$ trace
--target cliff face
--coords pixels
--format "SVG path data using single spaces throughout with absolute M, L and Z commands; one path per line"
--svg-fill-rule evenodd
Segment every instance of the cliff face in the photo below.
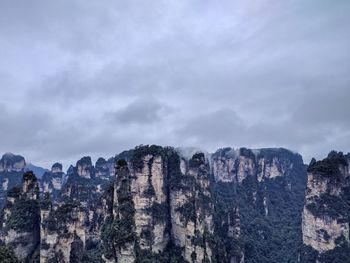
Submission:
M 3 155 L 0 161 L 0 172 L 20 172 L 24 170 L 26 164 L 25 160 L 22 156 L 18 155 L 15 155 L 11 153 L 7 153 Z
M 303 241 L 305 245 L 311 247 L 319 262 L 326 262 L 324 258 L 329 255 L 342 248 L 349 246 L 350 190 L 349 159 L 341 153 L 331 152 L 326 159 L 317 162 L 313 159 L 310 164 L 308 170 L 308 177 L 307 188 L 305 196 L 305 204 L 303 212 L 303 220 L 302 224 L 303 232 Z
M 267 149 L 251 150 L 244 148 L 235 150 L 230 148 L 225 148 L 219 150 L 212 155 L 212 164 L 214 177 L 217 182 L 230 182 L 242 183 L 247 177 L 252 176 L 259 182 L 279 177 L 290 177 L 294 170 L 294 165 L 302 165 L 302 160 L 300 155 L 291 153 L 290 151 L 283 149 Z
M 113 213 L 108 217 L 103 227 L 103 234 L 108 229 L 118 229 L 112 233 L 112 238 L 102 237 L 106 248 L 113 247 L 112 251 L 107 251 L 103 257 L 109 260 L 117 259 L 117 262 L 143 262 L 142 259 L 154 262 L 172 259 L 176 262 L 184 262 L 185 258 L 189 262 L 211 262 L 211 250 L 208 242 L 209 236 L 213 231 L 212 207 L 209 189 L 209 165 L 203 154 L 198 154 L 189 160 L 180 159 L 179 155 L 171 148 L 163 148 L 156 146 L 136 148 L 127 159 L 128 162 L 121 160 L 117 162 L 117 176 L 114 186 Z
M 64 185 L 66 180 L 66 176 L 65 174 L 62 170 L 62 164 L 58 163 L 55 163 L 52 167 L 50 172 L 46 172 L 44 173 L 42 178 L 40 181 L 40 187 L 42 192 L 44 193 L 48 193 L 54 201 L 58 196 Z
M 0 207 L 2 208 L 6 201 L 7 191 L 11 189 L 16 186 L 20 186 L 26 163 L 24 158 L 22 156 L 9 153 L 5 153 L 0 160 Z
M 228 263 L 311 262 L 333 262 L 333 258 L 342 259 L 348 255 L 350 194 L 349 157 L 332 152 L 326 160 L 310 163 L 307 177 L 301 156 L 284 149 L 262 149 L 256 150 L 223 148 L 212 154 L 195 153 L 190 157 L 169 147 L 152 146 L 137 147 L 108 160 L 101 158 L 93 165 L 90 157 L 82 158 L 64 174 L 59 163 L 53 165 L 51 171 L 46 173 L 40 183 L 41 192 L 40 196 L 38 182 L 32 173 L 26 173 L 19 187 L 9 190 L 3 211 L 0 244 L 12 246 L 16 256 L 28 262 L 105 262 L 112 263 L 151 262 Z
M 77 162 L 76 166 L 69 169 L 66 181 L 64 175 L 61 171 L 61 166 L 57 164 L 53 166 L 49 179 L 49 187 L 45 188 L 45 182 L 43 182 L 43 190 L 49 189 L 44 197 L 41 208 L 41 239 L 40 262 L 50 262 L 57 259 L 61 262 L 70 262 L 73 258 L 79 262 L 90 256 L 83 252 L 96 245 L 100 237 L 98 219 L 101 215 L 102 211 L 102 205 L 99 200 L 106 189 L 110 179 L 108 167 L 100 167 L 95 168 L 92 164 L 90 157 L 84 157 Z
M 202 153 L 197 153 L 188 161 L 180 157 L 180 170 L 176 180 L 172 180 L 170 195 L 171 218 L 172 228 L 172 233 L 173 241 L 177 246 L 185 248 L 183 255 L 188 262 L 212 262 L 212 250 L 209 243 L 210 236 L 212 235 L 214 230 L 213 213 L 214 209 L 211 197 L 210 186 L 212 180 L 210 180 L 210 169 L 208 161 Z
M 257 259 L 261 262 L 296 262 L 301 244 L 301 216 L 304 198 L 304 192 L 306 181 L 305 170 L 301 156 L 284 149 L 266 149 L 252 150 L 244 148 L 238 149 L 225 148 L 219 150 L 212 155 L 212 173 L 215 179 L 214 195 L 217 201 L 215 219 L 218 223 L 216 227 L 220 236 L 225 236 L 226 252 L 232 263 L 241 261 L 252 262 Z M 287 225 L 293 227 L 293 231 L 288 231 Z M 288 243 L 293 239 L 293 245 Z
M 8 192 L 7 201 L 4 209 L 2 213 L 2 224 L 1 228 L 2 232 L 1 241 L 6 245 L 12 247 L 18 258 L 26 262 L 32 262 L 37 258 L 40 239 L 39 229 L 40 219 L 39 196 L 39 189 L 36 177 L 33 173 L 29 172 L 24 174 L 21 188 L 14 188 Z

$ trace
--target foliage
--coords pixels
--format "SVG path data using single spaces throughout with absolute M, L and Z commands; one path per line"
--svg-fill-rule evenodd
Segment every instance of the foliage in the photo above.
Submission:
M 72 263 L 81 263 L 82 257 L 83 257 L 83 253 L 84 245 L 82 240 L 76 235 L 74 236 L 74 240 L 71 244 L 70 258 L 69 262 Z
M 167 222 L 168 217 L 169 205 L 167 202 L 160 203 L 154 202 L 150 208 L 149 207 L 147 212 L 151 214 L 156 223 L 163 223 Z
M 250 159 L 255 160 L 255 156 L 253 152 L 252 151 L 252 150 L 242 147 L 241 149 L 240 147 L 240 155 L 243 156 L 244 156 Z
M 118 168 L 118 177 L 116 183 L 118 189 L 117 190 L 118 203 L 116 205 L 115 203 L 116 215 L 114 218 L 112 216 L 108 217 L 105 223 L 102 228 L 102 238 L 103 244 L 102 248 L 106 258 L 112 258 L 116 248 L 120 248 L 124 246 L 128 243 L 136 241 L 136 236 L 134 230 L 135 226 L 134 219 L 135 210 L 133 201 L 130 190 L 130 185 L 129 172 L 124 165 Z
M 20 187 L 14 187 L 8 191 L 7 194 L 8 197 L 17 198 L 19 198 L 20 197 L 22 188 Z
M 345 157 L 342 152 L 337 153 L 339 152 L 332 151 L 328 156 L 327 158 L 319 161 L 316 161 L 314 158 L 310 163 L 307 171 L 311 173 L 317 173 L 322 175 L 325 176 L 337 178 L 339 175 L 339 165 L 341 165 L 348 166 L 347 161 Z
M 254 176 L 248 176 L 241 184 L 216 182 L 212 187 L 213 198 L 215 203 L 215 209 L 214 218 L 215 230 L 214 234 L 210 239 L 210 243 L 213 253 L 213 262 L 229 262 L 233 257 L 238 263 L 243 251 L 246 263 L 257 263 L 298 262 L 298 254 L 302 244 L 301 221 L 301 217 L 304 201 L 304 194 L 306 183 L 306 175 L 302 162 L 295 160 L 293 169 L 288 176 L 280 177 L 269 180 L 269 179 L 258 183 Z M 241 234 L 236 237 L 228 235 L 230 229 L 235 229 L 237 226 L 240 230 Z M 270 154 L 267 150 L 261 154 L 267 155 Z M 265 205 L 267 206 L 268 214 L 265 214 Z M 250 152 L 243 153 L 250 156 Z
M 335 219 L 339 219 L 341 218 L 346 219 L 348 216 L 348 212 L 350 208 L 349 204 L 347 204 L 346 199 L 342 198 L 342 196 L 338 197 L 339 196 L 334 196 L 327 193 L 323 193 L 318 197 L 316 197 L 314 201 L 306 206 L 307 208 L 314 216 L 319 217 L 326 215 L 330 217 Z
M 148 181 L 148 186 L 146 190 L 143 193 L 144 196 L 148 198 L 150 198 L 154 196 L 155 196 L 155 190 L 150 179 L 150 177 Z
M 37 180 L 37 179 L 33 172 L 31 171 L 26 172 L 23 176 L 23 181 L 28 181 L 26 180 L 36 182 Z
M 44 210 L 50 210 L 52 206 L 51 200 L 50 199 L 50 195 L 49 193 L 45 193 L 43 198 L 42 199 L 41 201 L 40 199 L 40 208 Z
M 20 261 L 16 256 L 13 250 L 9 247 L 1 245 L 0 248 L 0 262 L 3 263 L 20 263 Z
M 51 210 L 49 215 L 47 219 L 43 222 L 43 225 L 46 226 L 49 231 L 56 231 L 60 232 L 65 231 L 67 225 L 70 221 L 74 220 L 73 215 L 75 211 L 81 209 L 80 202 L 76 201 L 67 200 L 66 203 L 64 203 L 58 206 L 56 210 Z
M 195 167 L 193 168 L 198 167 L 201 166 L 199 165 L 205 164 L 205 157 L 203 153 L 197 153 L 195 154 L 194 154 L 192 158 L 189 161 L 189 167 Z
M 113 219 L 110 215 L 110 217 L 108 217 L 102 227 L 101 232 L 102 248 L 102 252 L 107 259 L 109 259 L 113 257 L 114 255 L 114 241 L 113 243 L 115 233 L 114 230 L 113 223 Z
M 196 219 L 195 200 L 194 199 L 190 200 L 189 200 L 186 202 L 181 206 L 176 209 L 181 215 L 181 220 L 187 225 L 188 222 L 190 221 L 195 222 L 196 220 Z
M 136 147 L 133 153 L 131 160 L 134 169 L 138 169 L 140 170 L 142 169 L 144 164 L 142 158 L 148 154 L 156 156 L 154 155 L 157 155 L 164 156 L 165 152 L 163 147 L 154 145 L 148 146 L 150 145 L 144 145 L 146 146 L 141 145 L 141 146 Z
M 38 227 L 39 223 L 40 214 L 39 209 L 39 204 L 37 200 L 26 200 L 21 198 L 15 202 L 11 210 L 11 213 L 6 223 L 6 228 L 13 229 L 20 232 L 27 232 L 32 231 L 34 227 Z
M 96 249 L 86 250 L 84 253 L 82 260 L 82 263 L 103 263 L 104 261 L 102 259 L 102 253 L 101 249 L 97 249 L 99 248 Z
M 136 261 L 135 263 L 187 263 L 181 255 L 182 253 L 182 249 L 170 243 L 162 253 L 155 253 L 148 250 L 143 250 L 139 248 L 137 248 Z

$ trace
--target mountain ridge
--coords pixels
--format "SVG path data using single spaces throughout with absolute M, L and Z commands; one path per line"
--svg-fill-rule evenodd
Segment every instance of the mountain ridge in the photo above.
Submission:
M 309 181 L 301 155 L 283 148 L 246 149 L 221 148 L 211 155 L 195 151 L 189 159 L 172 147 L 141 145 L 107 160 L 100 158 L 93 165 L 90 157 L 83 157 L 65 174 L 59 164 L 54 164 L 51 170 L 44 175 L 42 180 L 35 180 L 30 183 L 22 182 L 22 190 L 9 191 L 3 214 L 1 240 L 8 246 L 13 246 L 16 256 L 27 262 L 90 262 L 159 262 L 296 262 L 321 262 L 326 255 L 330 257 L 328 251 L 318 250 L 305 240 L 305 208 L 308 198 L 306 192 Z M 28 185 L 35 185 L 40 197 L 34 200 L 40 208 L 40 219 L 32 219 L 40 221 L 40 238 L 35 241 L 26 240 L 26 236 L 37 236 L 26 229 L 18 228 L 15 215 L 21 212 L 18 206 L 31 206 L 33 198 L 27 199 Z M 41 244 L 26 250 L 21 244 Z M 25 173 L 26 178 L 33 178 L 32 173 Z M 315 162 L 309 165 L 309 173 Z M 328 233 L 325 227 L 322 233 Z M 342 253 L 349 253 L 343 248 Z M 307 226 L 315 223 L 310 221 Z M 316 235 L 310 237 L 316 240 Z M 332 249 L 338 249 L 336 244 Z

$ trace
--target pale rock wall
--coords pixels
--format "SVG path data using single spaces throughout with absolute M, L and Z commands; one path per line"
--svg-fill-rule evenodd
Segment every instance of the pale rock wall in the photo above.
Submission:
M 21 260 L 27 260 L 34 252 L 37 248 L 39 241 L 40 237 L 39 230 L 39 226 L 34 223 L 33 225 L 17 225 L 13 229 L 12 226 L 6 223 L 11 217 L 13 212 L 20 213 L 20 211 L 13 210 L 12 208 L 17 205 L 24 205 L 36 203 L 39 198 L 39 189 L 36 177 L 32 173 L 28 172 L 23 175 L 22 183 L 22 187 L 16 195 L 16 197 L 12 196 L 7 197 L 7 204 L 3 211 L 3 221 L 2 223 L 3 235 L 1 238 L 4 243 L 8 246 L 12 247 L 17 257 Z M 35 216 L 35 212 L 39 213 L 39 206 L 33 206 L 32 209 L 38 209 L 37 211 L 31 211 Z M 24 207 L 17 207 L 18 210 L 20 210 Z M 24 215 L 18 214 L 17 216 L 26 216 Z M 18 203 L 20 198 L 22 203 Z
M 332 216 L 326 213 L 313 214 L 308 208 L 309 205 L 312 205 L 324 194 L 337 198 L 341 198 L 345 187 L 349 186 L 349 179 L 348 165 L 339 165 L 339 173 L 335 175 L 329 174 L 325 174 L 315 171 L 308 172 L 307 188 L 305 198 L 305 204 L 302 217 L 302 221 L 303 243 L 310 246 L 320 253 L 326 252 L 332 250 L 336 247 L 336 239 L 343 235 L 349 244 L 349 223 L 346 218 L 339 215 L 338 217 Z M 325 162 L 328 166 L 326 159 L 321 162 Z
M 37 244 L 37 239 L 38 237 L 32 234 L 34 233 L 30 232 L 19 232 L 12 229 L 11 229 L 6 233 L 5 240 L 5 244 L 8 245 L 12 246 L 16 255 L 20 260 L 24 260 L 28 258 L 28 257 L 32 252 L 35 248 Z
M 208 190 L 210 184 L 208 175 L 210 171 L 208 161 L 204 159 L 204 155 L 199 158 L 201 158 L 199 166 L 194 166 L 190 167 L 183 159 L 180 163 L 181 168 L 180 170 L 185 181 L 183 182 L 186 187 L 178 189 L 172 190 L 170 194 L 171 219 L 172 229 L 172 233 L 173 242 L 178 246 L 184 248 L 183 257 L 189 262 L 199 263 L 205 259 L 211 262 L 211 258 L 212 252 L 206 238 L 209 234 L 213 233 L 213 221 L 212 214 L 210 210 L 212 204 L 208 204 L 209 210 L 205 209 L 200 201 L 203 197 L 198 195 L 200 194 L 206 196 L 210 201 L 210 193 Z M 181 208 L 185 205 L 191 203 L 194 210 L 193 218 L 189 220 L 184 220 L 184 216 L 181 212 Z M 192 177 L 195 184 L 191 185 L 186 182 L 186 177 Z M 204 246 L 199 245 L 193 241 L 197 239 L 202 239 L 204 242 Z
M 153 220 L 153 216 L 150 210 L 155 203 L 160 205 L 166 201 L 166 195 L 164 185 L 166 174 L 164 170 L 164 163 L 161 156 L 154 156 L 149 154 L 143 157 L 143 167 L 141 170 L 135 169 L 132 170 L 133 178 L 131 182 L 131 190 L 135 207 L 135 218 L 136 232 L 139 237 L 141 249 L 147 249 L 156 252 L 162 252 L 167 244 L 169 239 L 168 235 L 164 235 L 164 231 L 166 227 L 165 222 L 161 223 L 156 222 Z M 146 229 L 151 232 L 152 239 L 151 242 L 140 234 Z M 152 196 L 145 194 L 151 188 L 153 188 L 156 195 Z
M 22 156 L 11 154 L 13 153 L 5 153 L 0 160 L 0 173 L 3 172 L 19 172 L 24 171 L 26 164 L 25 160 Z
M 309 245 L 313 248 L 319 252 L 323 252 L 334 249 L 336 246 L 335 240 L 343 235 L 345 238 L 346 236 L 349 243 L 349 222 L 338 222 L 338 220 L 325 216 L 321 218 L 313 215 L 308 209 L 304 208 L 303 215 L 303 222 L 302 226 L 303 236 L 303 240 L 304 244 Z
M 212 170 L 216 182 L 226 182 L 230 183 L 235 182 L 241 183 L 249 176 L 256 176 L 259 183 L 265 179 L 271 179 L 285 175 L 287 171 L 293 169 L 293 164 L 284 160 L 280 160 L 277 156 L 278 152 L 271 160 L 259 155 L 259 150 L 251 151 L 252 155 L 250 156 L 246 156 L 240 152 L 240 149 L 234 150 L 221 149 L 219 150 L 211 156 Z
M 44 263 L 60 255 L 61 257 L 60 259 L 62 263 L 69 263 L 72 249 L 72 245 L 77 236 L 83 243 L 84 248 L 87 237 L 86 228 L 87 216 L 86 212 L 78 207 L 73 209 L 70 214 L 65 216 L 70 218 L 69 222 L 65 222 L 63 226 L 56 223 L 58 229 L 53 231 L 49 230 L 46 226 L 42 224 L 40 229 L 41 235 L 41 243 L 46 245 L 41 247 L 40 252 L 40 262 Z M 43 223 L 48 218 L 51 211 L 45 209 L 41 214 Z

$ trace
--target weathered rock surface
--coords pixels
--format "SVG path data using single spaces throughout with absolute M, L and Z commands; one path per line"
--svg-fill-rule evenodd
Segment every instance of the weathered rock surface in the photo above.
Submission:
M 56 200 L 65 183 L 66 179 L 66 176 L 64 172 L 63 174 L 62 168 L 62 164 L 58 163 L 54 163 L 56 164 L 53 164 L 50 172 L 46 172 L 44 173 L 42 178 L 40 181 L 40 187 L 42 192 L 45 193 L 49 193 L 52 199 Z
M 348 158 L 341 153 L 331 152 L 326 159 L 317 162 L 313 159 L 310 164 L 308 170 L 308 178 L 303 215 L 302 230 L 303 228 L 303 241 L 306 246 L 310 246 L 313 250 L 317 252 L 319 262 L 327 262 L 322 260 L 323 254 L 331 254 L 333 250 L 338 249 L 346 243 L 349 248 L 350 191 L 350 179 Z
M 2 232 L 1 239 L 6 245 L 12 247 L 17 257 L 21 260 L 28 262 L 34 261 L 37 255 L 37 251 L 39 250 L 40 236 L 40 225 L 39 188 L 37 180 L 34 174 L 30 172 L 24 174 L 21 188 L 15 188 L 8 192 L 7 202 L 2 214 L 2 224 L 1 228 Z
M 12 246 L 17 257 L 29 262 L 85 262 L 132 263 L 157 262 L 161 263 L 176 262 L 202 263 L 285 262 L 333 262 L 333 258 L 343 259 L 348 254 L 349 232 L 350 177 L 348 164 L 350 157 L 332 153 L 325 162 L 311 162 L 308 177 L 301 156 L 281 148 L 252 150 L 244 148 L 239 149 L 225 148 L 210 154 L 183 150 L 179 152 L 172 147 L 140 146 L 109 159 L 99 158 L 93 166 L 90 156 L 82 158 L 64 174 L 59 163 L 53 165 L 51 171 L 46 173 L 40 183 L 41 195 L 38 182 L 32 173 L 27 173 L 18 187 L 8 189 L 5 206 L 2 213 L 0 239 L 5 245 Z M 338 166 L 332 166 L 332 159 L 336 160 Z M 6 162 L 7 171 L 11 166 Z
M 23 157 L 19 155 L 15 155 L 11 153 L 5 153 L 0 160 L 0 172 L 19 172 L 24 171 L 24 170 L 26 163 L 24 157 Z
M 18 187 L 21 185 L 22 177 L 23 176 L 26 164 L 24 157 L 10 153 L 5 153 L 0 160 L 0 207 L 2 208 L 6 201 L 7 191 L 16 186 Z

